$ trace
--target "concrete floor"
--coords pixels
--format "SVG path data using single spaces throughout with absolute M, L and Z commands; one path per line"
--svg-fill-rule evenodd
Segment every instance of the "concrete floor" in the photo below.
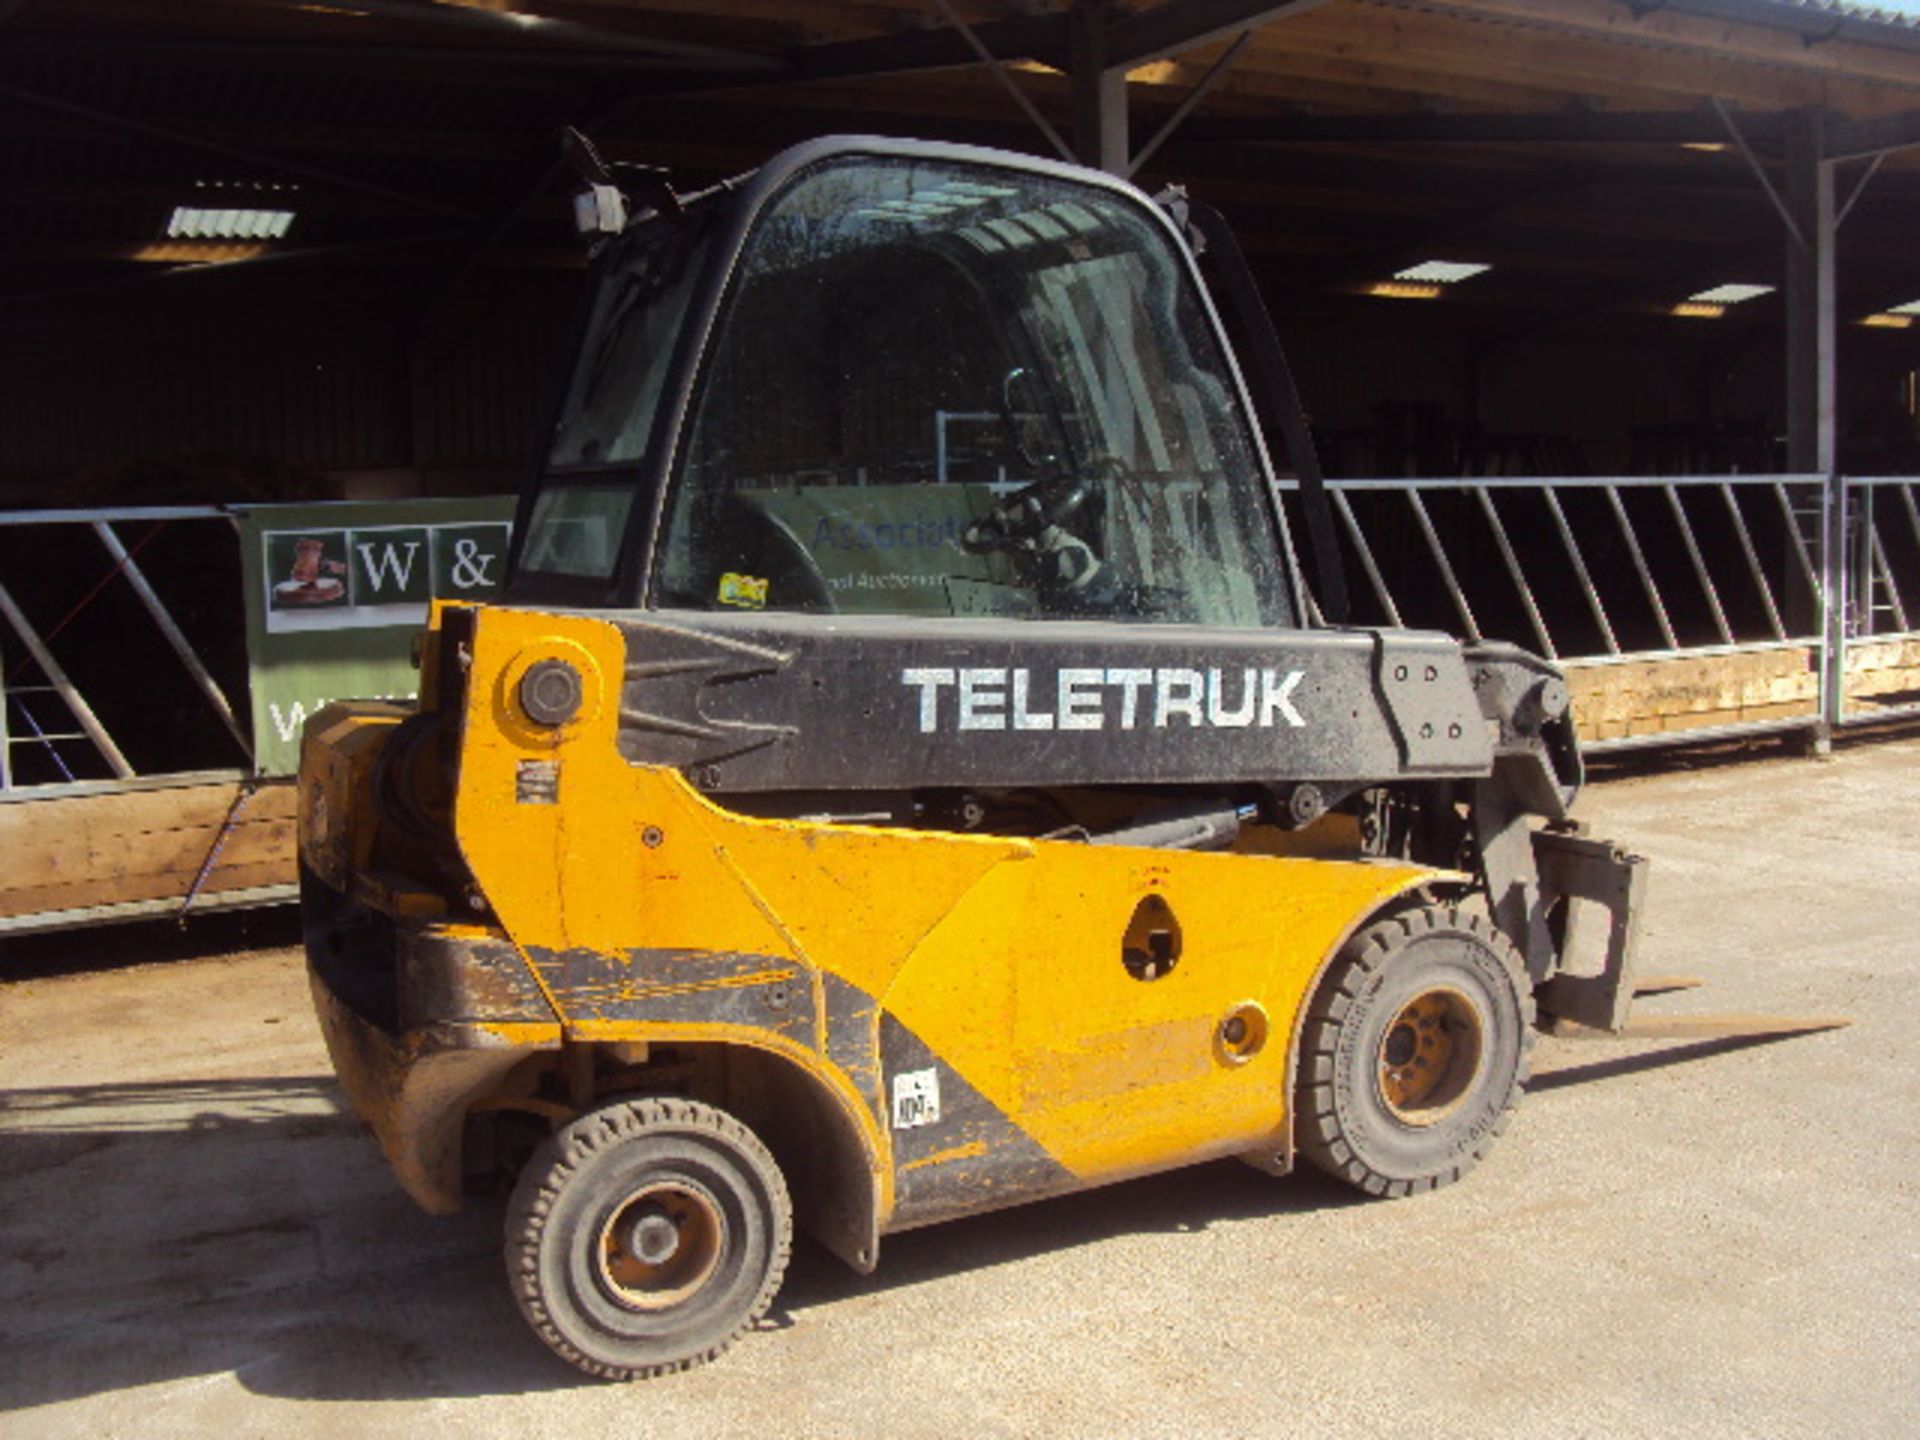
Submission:
M 1544 1041 L 1534 1090 L 1493 1157 L 1461 1186 L 1413 1201 L 1368 1203 L 1310 1173 L 1276 1182 L 1230 1162 L 888 1240 L 879 1273 L 863 1280 L 803 1245 L 771 1318 L 712 1368 L 631 1388 L 586 1383 L 549 1356 L 521 1323 L 500 1276 L 497 1208 L 442 1222 L 415 1214 L 335 1100 L 294 952 L 264 952 L 0 985 L 0 1430 L 13 1440 L 62 1435 L 383 1436 L 650 1434 L 797 1436 L 1259 1435 L 1909 1437 L 1920 1433 L 1920 947 L 1920 740 L 1852 747 L 1830 764 L 1784 759 L 1668 772 L 1594 786 L 1582 807 L 1598 831 L 1629 841 L 1656 861 L 1644 968 L 1703 976 L 1708 987 L 1646 1003 L 1648 1010 L 1853 1015 L 1853 1028 L 1758 1045 Z

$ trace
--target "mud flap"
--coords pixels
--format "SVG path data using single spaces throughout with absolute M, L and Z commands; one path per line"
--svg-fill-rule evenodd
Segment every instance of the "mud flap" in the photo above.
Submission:
M 1540 913 L 1551 916 L 1559 911 L 1559 964 L 1556 974 L 1535 989 L 1542 1020 L 1549 1016 L 1595 1029 L 1617 1032 L 1625 1026 L 1635 993 L 1635 945 L 1649 869 L 1646 859 L 1627 853 L 1612 842 L 1594 839 L 1570 829 L 1535 830 L 1531 837 L 1540 893 Z

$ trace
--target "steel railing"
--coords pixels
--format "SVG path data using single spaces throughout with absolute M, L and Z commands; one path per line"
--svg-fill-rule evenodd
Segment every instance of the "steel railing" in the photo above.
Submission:
M 1805 650 L 1816 685 L 1802 713 L 1668 732 L 1599 738 L 1590 748 L 1689 742 L 1714 734 L 1810 727 L 1823 737 L 1845 726 L 1920 715 L 1920 687 L 1874 695 L 1865 675 L 1920 671 L 1920 476 L 1835 477 L 1789 474 L 1677 477 L 1331 479 L 1328 490 L 1364 620 L 1517 641 L 1575 669 L 1695 657 Z M 0 512 L 0 534 L 18 527 L 77 527 L 93 534 L 103 567 L 85 599 L 43 634 L 0 573 L 0 621 L 20 647 L 0 676 L 0 795 L 22 788 L 14 758 L 25 749 L 52 760 L 53 780 L 30 786 L 35 794 L 140 778 L 54 646 L 73 617 L 110 586 L 125 584 L 203 703 L 252 765 L 248 728 L 196 645 L 150 582 L 122 528 L 216 521 L 235 532 L 241 507 L 190 505 Z
M 1590 740 L 1592 750 L 1689 742 L 1721 735 L 1806 727 L 1823 737 L 1842 726 L 1920 714 L 1920 693 L 1888 700 L 1864 698 L 1855 667 L 1869 646 L 1920 672 L 1920 497 L 1920 477 L 1835 477 L 1785 474 L 1671 477 L 1510 477 L 1339 479 L 1327 481 L 1332 509 L 1367 619 L 1514 640 L 1574 668 L 1804 649 L 1814 689 L 1801 714 Z M 1563 581 L 1543 600 L 1543 577 L 1558 572 Z M 1454 506 L 1448 522 L 1433 513 L 1444 499 Z
M 147 540 L 175 522 L 222 522 L 237 535 L 233 510 L 212 504 L 0 512 L 0 534 L 27 529 L 38 536 L 62 530 L 90 532 L 101 548 L 101 569 L 80 575 L 91 587 L 51 626 L 37 625 L 28 612 L 36 597 L 16 595 L 0 574 L 0 621 L 21 650 L 0 671 L 0 796 L 29 789 L 36 797 L 98 789 L 102 780 L 132 784 L 143 779 L 82 688 L 73 680 L 56 647 L 65 630 L 103 596 L 123 584 L 154 625 L 153 636 L 118 636 L 120 645 L 162 643 L 251 767 L 253 748 L 246 726 L 199 650 L 150 581 L 136 556 Z M 25 748 L 44 760 L 43 771 L 57 777 L 41 783 L 22 784 L 16 757 Z M 162 772 L 236 778 L 245 771 L 207 771 L 200 767 L 173 767 Z M 144 537 L 129 549 L 117 527 L 148 526 Z M 240 624 L 240 596 L 234 595 L 227 613 Z
M 1920 714 L 1920 686 L 1906 693 L 1910 698 L 1883 700 L 1860 710 L 1850 703 L 1843 677 L 1848 673 L 1848 656 L 1871 646 L 1882 650 L 1896 643 L 1914 663 L 1904 669 L 1920 668 L 1920 635 L 1912 624 L 1920 615 L 1920 477 L 1848 477 L 1835 488 L 1833 533 L 1846 537 L 1843 552 L 1846 562 L 1837 566 L 1838 657 L 1834 667 L 1843 681 L 1834 685 L 1835 706 L 1829 720 L 1836 726 Z

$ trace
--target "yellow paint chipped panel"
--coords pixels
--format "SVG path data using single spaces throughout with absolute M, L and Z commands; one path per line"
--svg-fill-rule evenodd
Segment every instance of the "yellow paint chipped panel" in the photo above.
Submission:
M 983 1142 L 978 1141 L 953 1147 L 907 1162 L 899 1167 L 902 1173 L 963 1159 L 977 1158 L 987 1153 L 988 1146 Z
M 1312 976 L 1357 918 L 1434 873 L 1416 867 L 1292 856 L 1180 852 L 755 819 L 716 808 L 674 771 L 629 765 L 615 743 L 625 642 L 615 627 L 591 618 L 486 608 L 476 625 L 455 823 L 461 850 L 508 933 L 527 951 L 691 952 L 767 959 L 730 983 L 748 986 L 790 973 L 810 975 L 818 1020 L 812 1032 L 776 1036 L 748 1025 L 638 1024 L 581 1016 L 581 997 L 553 996 L 573 1039 L 647 1042 L 706 1039 L 771 1048 L 801 1063 L 855 1116 L 887 1175 L 892 1141 L 862 1093 L 877 1098 L 877 1013 L 842 1014 L 836 1023 L 857 1039 L 854 1077 L 829 1058 L 826 977 L 835 977 L 880 1006 L 1072 1175 L 1089 1182 L 1270 1142 L 1285 1125 L 1286 1049 Z M 541 659 L 586 655 L 606 694 L 566 726 L 546 731 L 516 713 L 513 678 Z M 1123 942 L 1147 896 L 1178 924 L 1178 956 L 1169 969 L 1143 980 L 1123 955 Z M 1253 997 L 1273 1019 L 1271 1043 L 1243 1063 L 1220 1058 L 1216 1029 L 1230 1010 Z M 552 767 L 557 803 L 529 803 L 518 781 L 525 765 Z
M 508 1044 L 532 1048 L 548 1048 L 559 1044 L 563 1035 L 560 1024 L 544 1022 L 478 1022 L 475 1027 Z
M 1194 1016 L 1106 1033 L 1070 1034 L 1062 1047 L 1023 1048 L 1017 1062 L 1018 1093 L 1024 1111 L 1044 1108 L 1056 1097 L 1069 1095 L 1101 1100 L 1120 1097 L 1149 1087 L 1190 1082 L 1208 1077 L 1216 1066 L 1212 1052 L 1213 1026 L 1205 1016 Z

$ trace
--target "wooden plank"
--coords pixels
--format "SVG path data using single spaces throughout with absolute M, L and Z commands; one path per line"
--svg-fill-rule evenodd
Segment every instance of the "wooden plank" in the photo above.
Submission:
M 1816 710 L 1815 697 L 1809 696 L 1806 700 L 1744 706 L 1738 712 L 1740 723 L 1758 723 L 1812 716 Z
M 1811 714 L 1817 704 L 1818 685 L 1809 648 L 1796 647 L 1614 663 L 1569 664 L 1567 674 L 1577 731 L 1584 740 L 1598 740 L 1789 718 Z
M 147 900 L 185 899 L 191 888 L 192 875 L 97 877 L 83 882 L 41 886 L 9 893 L 0 899 L 0 919 Z M 209 894 L 293 883 L 295 876 L 291 853 L 283 860 L 217 868 L 202 890 Z
M 1822 74 L 1818 69 L 1759 63 L 1717 47 L 1683 50 L 1630 37 L 1581 31 L 1537 17 L 1423 13 L 1366 6 L 1343 6 L 1269 28 L 1257 35 L 1248 60 L 1258 73 L 1286 72 L 1304 65 L 1323 78 L 1373 77 L 1396 62 L 1423 76 L 1424 93 L 1456 97 L 1456 89 L 1490 82 L 1528 85 L 1657 108 L 1711 94 L 1757 108 L 1782 109 L 1825 102 L 1852 114 L 1895 101 L 1915 84 L 1911 55 L 1894 56 L 1903 90 L 1887 93 L 1885 76 L 1878 85 L 1847 75 Z
M 223 823 L 240 788 L 239 782 L 220 782 L 182 787 L 15 801 L 0 806 L 0 845 L 8 847 L 53 825 L 71 834 L 127 834 Z M 263 784 L 249 801 L 246 813 L 267 816 L 292 816 L 298 807 L 295 786 L 288 781 Z
M 0 874 L 0 896 L 45 884 L 78 882 L 92 876 L 197 873 L 223 832 L 218 824 L 179 830 L 113 837 L 81 846 L 38 846 L 11 852 Z M 296 822 L 289 817 L 234 824 L 221 847 L 221 860 L 241 863 L 293 852 Z
M 1920 690 L 1920 637 L 1900 637 L 1886 640 L 1857 642 L 1849 646 L 1845 666 L 1845 692 L 1849 699 L 1866 699 L 1877 696 L 1903 694 Z
M 0 807 L 0 917 L 186 896 L 218 844 L 218 855 L 202 886 L 209 892 L 292 883 L 296 872 L 296 789 L 289 781 L 264 785 L 247 797 L 230 829 L 227 822 L 242 788 L 234 782 L 35 800 Z
M 1912 52 L 1836 39 L 1810 44 L 1792 31 L 1762 25 L 1742 26 L 1645 6 L 1637 9 L 1607 0 L 1447 0 L 1448 10 L 1540 22 L 1566 33 L 1609 39 L 1643 48 L 1685 49 L 1698 54 L 1729 56 L 1765 65 L 1816 72 L 1858 80 L 1878 80 L 1910 90 L 1920 86 Z

